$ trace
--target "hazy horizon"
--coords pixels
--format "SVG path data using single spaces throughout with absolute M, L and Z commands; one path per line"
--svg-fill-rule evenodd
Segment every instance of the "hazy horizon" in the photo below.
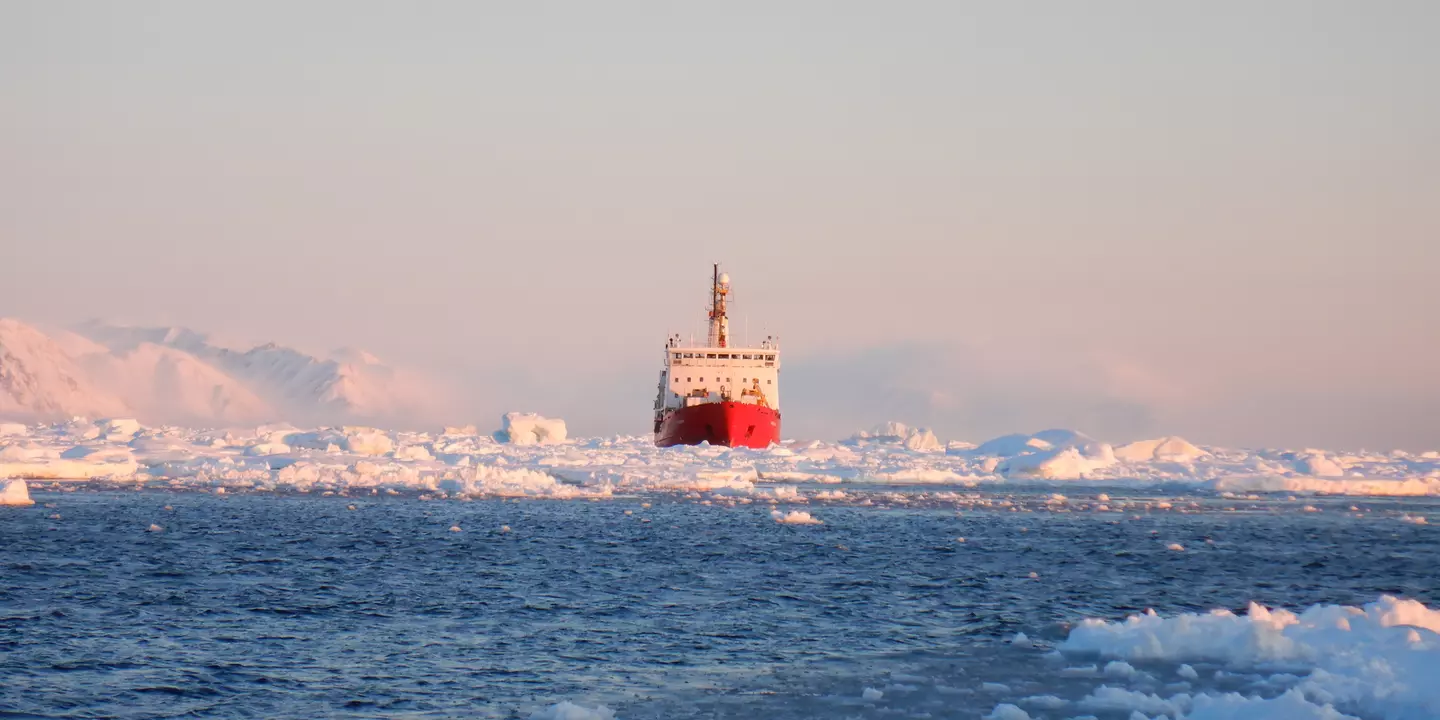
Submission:
M 735 280 L 734 328 L 783 337 L 786 437 L 835 439 L 888 419 L 930 426 L 944 439 L 979 439 L 1067 426 L 1113 442 L 1173 434 L 1211 445 L 1440 450 L 1440 85 L 1440 6 L 1428 2 L 1208 4 L 1201 9 L 1130 2 L 1048 6 L 1044 15 L 1013 5 L 809 3 L 729 5 L 726 12 L 661 4 L 305 3 L 196 4 L 174 1 L 133 5 L 16 1 L 0 7 L 0 232 L 0 315 L 54 327 L 96 318 L 138 325 L 169 325 L 318 352 L 355 346 L 454 386 L 461 419 L 483 426 L 509 409 L 563 416 L 576 434 L 646 433 L 664 337 L 700 328 L 711 262 L 720 262 Z

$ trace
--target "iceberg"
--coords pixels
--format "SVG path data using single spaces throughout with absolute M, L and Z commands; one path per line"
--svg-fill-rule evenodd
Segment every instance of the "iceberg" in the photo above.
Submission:
M 35 504 L 28 494 L 28 487 L 24 479 L 14 479 L 10 480 L 0 480 L 0 506 L 29 506 Z
M 502 417 L 502 427 L 494 434 L 496 441 L 517 445 L 551 444 L 564 442 L 568 436 L 564 420 L 548 418 L 532 413 L 509 412 Z

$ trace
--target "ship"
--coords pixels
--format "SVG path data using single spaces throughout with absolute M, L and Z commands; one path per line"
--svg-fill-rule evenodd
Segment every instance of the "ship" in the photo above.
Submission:
M 712 272 L 707 341 L 703 346 L 683 343 L 677 334 L 668 338 L 654 406 L 655 445 L 662 447 L 705 444 L 764 449 L 780 440 L 781 420 L 779 401 L 780 344 L 770 335 L 756 347 L 733 347 L 730 338 L 727 304 L 731 294 L 730 279 L 716 264 Z

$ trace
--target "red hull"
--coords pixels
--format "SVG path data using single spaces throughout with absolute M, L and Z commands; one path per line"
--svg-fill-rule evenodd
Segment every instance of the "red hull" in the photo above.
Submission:
M 656 433 L 656 445 L 663 447 L 678 445 L 696 445 L 707 441 L 712 445 L 736 447 L 766 448 L 772 443 L 780 443 L 780 413 L 774 409 L 753 404 L 734 402 L 717 402 L 696 405 L 671 411 L 661 421 Z

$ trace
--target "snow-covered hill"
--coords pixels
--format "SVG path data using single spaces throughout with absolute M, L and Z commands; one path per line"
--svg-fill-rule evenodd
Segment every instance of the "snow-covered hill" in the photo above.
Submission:
M 0 417 L 21 418 L 62 418 L 76 415 L 109 416 L 127 413 L 127 405 L 117 397 L 93 385 L 85 369 L 55 340 L 33 327 L 11 319 L 0 319 Z
M 0 320 L 0 417 L 27 420 L 55 420 L 77 415 L 93 417 L 132 415 L 146 422 L 196 426 L 245 425 L 274 420 L 319 424 L 366 422 L 409 423 L 430 420 L 438 410 L 437 393 L 423 380 L 387 366 L 368 353 L 345 348 L 326 359 L 272 343 L 242 350 L 215 344 L 205 334 L 184 328 L 122 327 L 92 321 L 69 331 L 45 332 L 15 320 Z

